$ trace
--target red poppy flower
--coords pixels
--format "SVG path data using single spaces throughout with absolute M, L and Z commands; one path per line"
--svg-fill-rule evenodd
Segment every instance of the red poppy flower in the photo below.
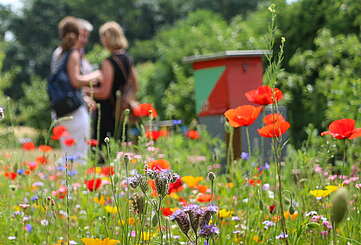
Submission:
M 28 167 L 30 171 L 31 171 L 35 170 L 38 166 L 39 165 L 35 162 L 27 162 L 26 164 Z
M 95 139 L 89 139 L 88 141 L 87 139 L 87 144 L 92 147 L 94 147 L 98 145 L 98 141 Z
M 60 199 L 64 199 L 67 194 L 67 190 L 66 186 L 62 186 L 57 190 L 52 192 L 52 195 Z
M 25 142 L 27 143 L 23 143 L 22 148 L 23 150 L 30 151 L 35 149 L 36 148 L 33 142 Z
M 268 86 L 261 86 L 257 88 L 257 89 L 246 92 L 245 95 L 250 102 L 261 105 L 266 105 L 275 103 L 275 102 L 280 100 L 283 96 L 282 91 L 277 88 L 272 88 Z
M 38 147 L 39 151 L 44 152 L 44 153 L 52 151 L 53 148 L 51 146 L 45 145 L 41 145 Z
M 261 184 L 261 180 L 257 179 L 249 179 L 248 181 L 249 185 L 256 186 L 256 185 Z
M 40 164 L 44 164 L 43 165 L 47 164 L 48 160 L 45 156 L 40 156 L 36 158 L 35 161 Z
M 181 191 L 185 188 L 183 188 L 183 183 L 181 179 L 182 178 L 178 178 L 174 183 L 171 183 L 169 184 L 168 193 L 169 194 L 176 192 L 180 192 Z
M 85 183 L 88 190 L 91 191 L 91 192 L 96 190 L 100 188 L 102 182 L 103 181 L 99 178 L 96 179 L 86 180 Z
M 238 127 L 247 126 L 251 125 L 255 121 L 262 110 L 263 107 L 259 107 L 250 105 L 243 105 L 245 106 L 240 106 L 234 109 L 230 109 L 225 112 L 224 114 L 227 119 L 232 127 Z
M 146 103 L 142 103 L 144 104 L 139 104 L 138 107 L 134 108 L 133 109 L 133 114 L 138 117 L 143 117 L 152 115 L 153 118 L 157 117 L 158 115 L 157 111 L 155 109 L 152 105 L 153 104 Z
M 203 185 L 200 185 L 196 186 L 196 187 L 200 193 L 206 193 L 208 189 L 208 187 Z
M 146 131 L 146 132 L 145 134 L 148 139 L 151 139 L 156 141 L 161 135 L 160 136 L 160 131 Z
M 257 129 L 258 132 L 260 136 L 270 138 L 279 137 L 283 134 L 289 129 L 290 125 L 290 123 L 286 121 L 278 121 L 275 123 L 269 124 L 260 129 Z
M 162 214 L 165 216 L 169 216 L 173 214 L 173 210 L 172 212 L 171 208 L 161 208 Z
M 71 138 L 66 138 L 68 139 L 64 140 L 64 144 L 67 146 L 71 147 L 72 146 L 76 143 L 75 139 Z
M 152 191 L 151 195 L 154 197 L 156 197 L 158 195 L 157 192 L 155 182 L 156 181 L 151 179 L 149 180 L 148 181 L 148 185 L 151 187 Z
M 198 196 L 197 201 L 200 202 L 210 202 L 212 198 L 212 195 L 210 194 L 202 194 Z
M 159 160 L 152 161 L 147 163 L 147 168 L 154 170 L 170 169 L 170 165 L 168 161 L 163 159 L 159 159 Z
M 279 113 L 272 113 L 274 114 L 270 114 L 264 117 L 263 120 L 264 124 L 268 125 L 269 124 L 273 124 L 273 123 L 286 121 L 284 117 Z
M 52 131 L 53 133 L 54 134 L 50 137 L 54 140 L 58 140 L 62 137 L 69 135 L 66 128 L 63 126 L 59 125 L 59 126 L 54 127 Z
M 333 137 L 337 139 L 353 139 L 359 137 L 361 137 L 361 128 L 355 128 L 355 121 L 352 119 L 339 119 L 341 120 L 336 120 L 332 122 L 329 126 L 329 130 L 321 133 L 321 136 L 327 135 L 331 135 Z
M 17 173 L 13 172 L 5 172 L 4 175 L 5 177 L 11 180 L 15 180 L 17 176 Z
M 273 214 L 276 208 L 276 205 L 272 204 L 274 205 L 271 205 L 267 208 L 269 208 L 269 212 L 272 214 Z
M 114 167 L 110 166 L 104 166 L 106 167 L 102 167 L 101 172 L 102 175 L 106 176 L 110 176 L 114 175 L 115 171 L 114 173 Z
M 187 137 L 194 140 L 200 138 L 200 134 L 195 130 L 188 130 L 185 135 L 187 136 L 185 137 Z

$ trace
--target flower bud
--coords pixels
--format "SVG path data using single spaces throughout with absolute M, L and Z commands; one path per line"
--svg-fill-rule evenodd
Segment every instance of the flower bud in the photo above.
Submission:
M 346 215 L 348 210 L 348 206 L 347 202 L 348 198 L 347 199 L 348 194 L 345 188 L 341 188 L 335 193 L 332 202 L 331 215 L 331 219 L 332 223 L 336 226 L 342 222 Z
M 214 181 L 216 176 L 215 173 L 211 172 L 209 172 L 208 175 L 208 179 L 213 182 Z

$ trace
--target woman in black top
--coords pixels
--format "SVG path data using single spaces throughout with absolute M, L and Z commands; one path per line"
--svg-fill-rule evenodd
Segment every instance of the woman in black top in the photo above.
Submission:
M 125 50 L 129 45 L 121 27 L 115 22 L 108 22 L 101 26 L 99 33 L 103 46 L 111 52 L 111 56 L 104 60 L 101 67 L 102 79 L 98 87 L 94 88 L 91 92 L 96 100 L 100 105 L 100 113 L 96 112 L 96 117 L 94 121 L 94 138 L 99 137 L 99 145 L 104 144 L 105 137 L 114 137 L 115 130 L 121 132 L 121 123 L 119 124 L 120 128 L 116 129 L 116 112 L 125 108 L 135 103 L 135 94 L 137 90 L 137 81 L 134 67 L 132 61 Z M 98 117 L 100 114 L 100 123 L 99 132 L 97 131 L 98 127 Z M 120 91 L 121 97 L 117 99 L 117 91 Z M 120 108 L 116 109 L 116 104 L 120 104 Z

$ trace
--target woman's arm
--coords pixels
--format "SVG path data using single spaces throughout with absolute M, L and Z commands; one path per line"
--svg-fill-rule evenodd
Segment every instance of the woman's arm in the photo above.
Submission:
M 113 82 L 114 74 L 114 70 L 109 60 L 105 59 L 102 64 L 101 69 L 102 79 L 100 82 L 100 86 L 98 87 L 93 88 L 92 93 L 93 91 L 93 96 L 97 99 L 105 99 L 109 98 L 110 95 Z
M 101 74 L 99 70 L 98 70 L 86 75 L 81 75 L 80 72 L 80 56 L 79 52 L 75 51 L 72 51 L 70 55 L 67 65 L 67 69 L 69 77 L 71 83 L 75 88 L 79 88 L 85 86 L 87 86 L 92 82 L 101 77 Z

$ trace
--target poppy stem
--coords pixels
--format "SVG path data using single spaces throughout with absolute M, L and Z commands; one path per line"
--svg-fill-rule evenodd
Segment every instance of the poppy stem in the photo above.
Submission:
M 249 132 L 249 127 L 246 127 L 245 129 L 246 131 L 247 143 L 248 149 L 248 153 L 250 157 L 251 155 L 251 144 Z

